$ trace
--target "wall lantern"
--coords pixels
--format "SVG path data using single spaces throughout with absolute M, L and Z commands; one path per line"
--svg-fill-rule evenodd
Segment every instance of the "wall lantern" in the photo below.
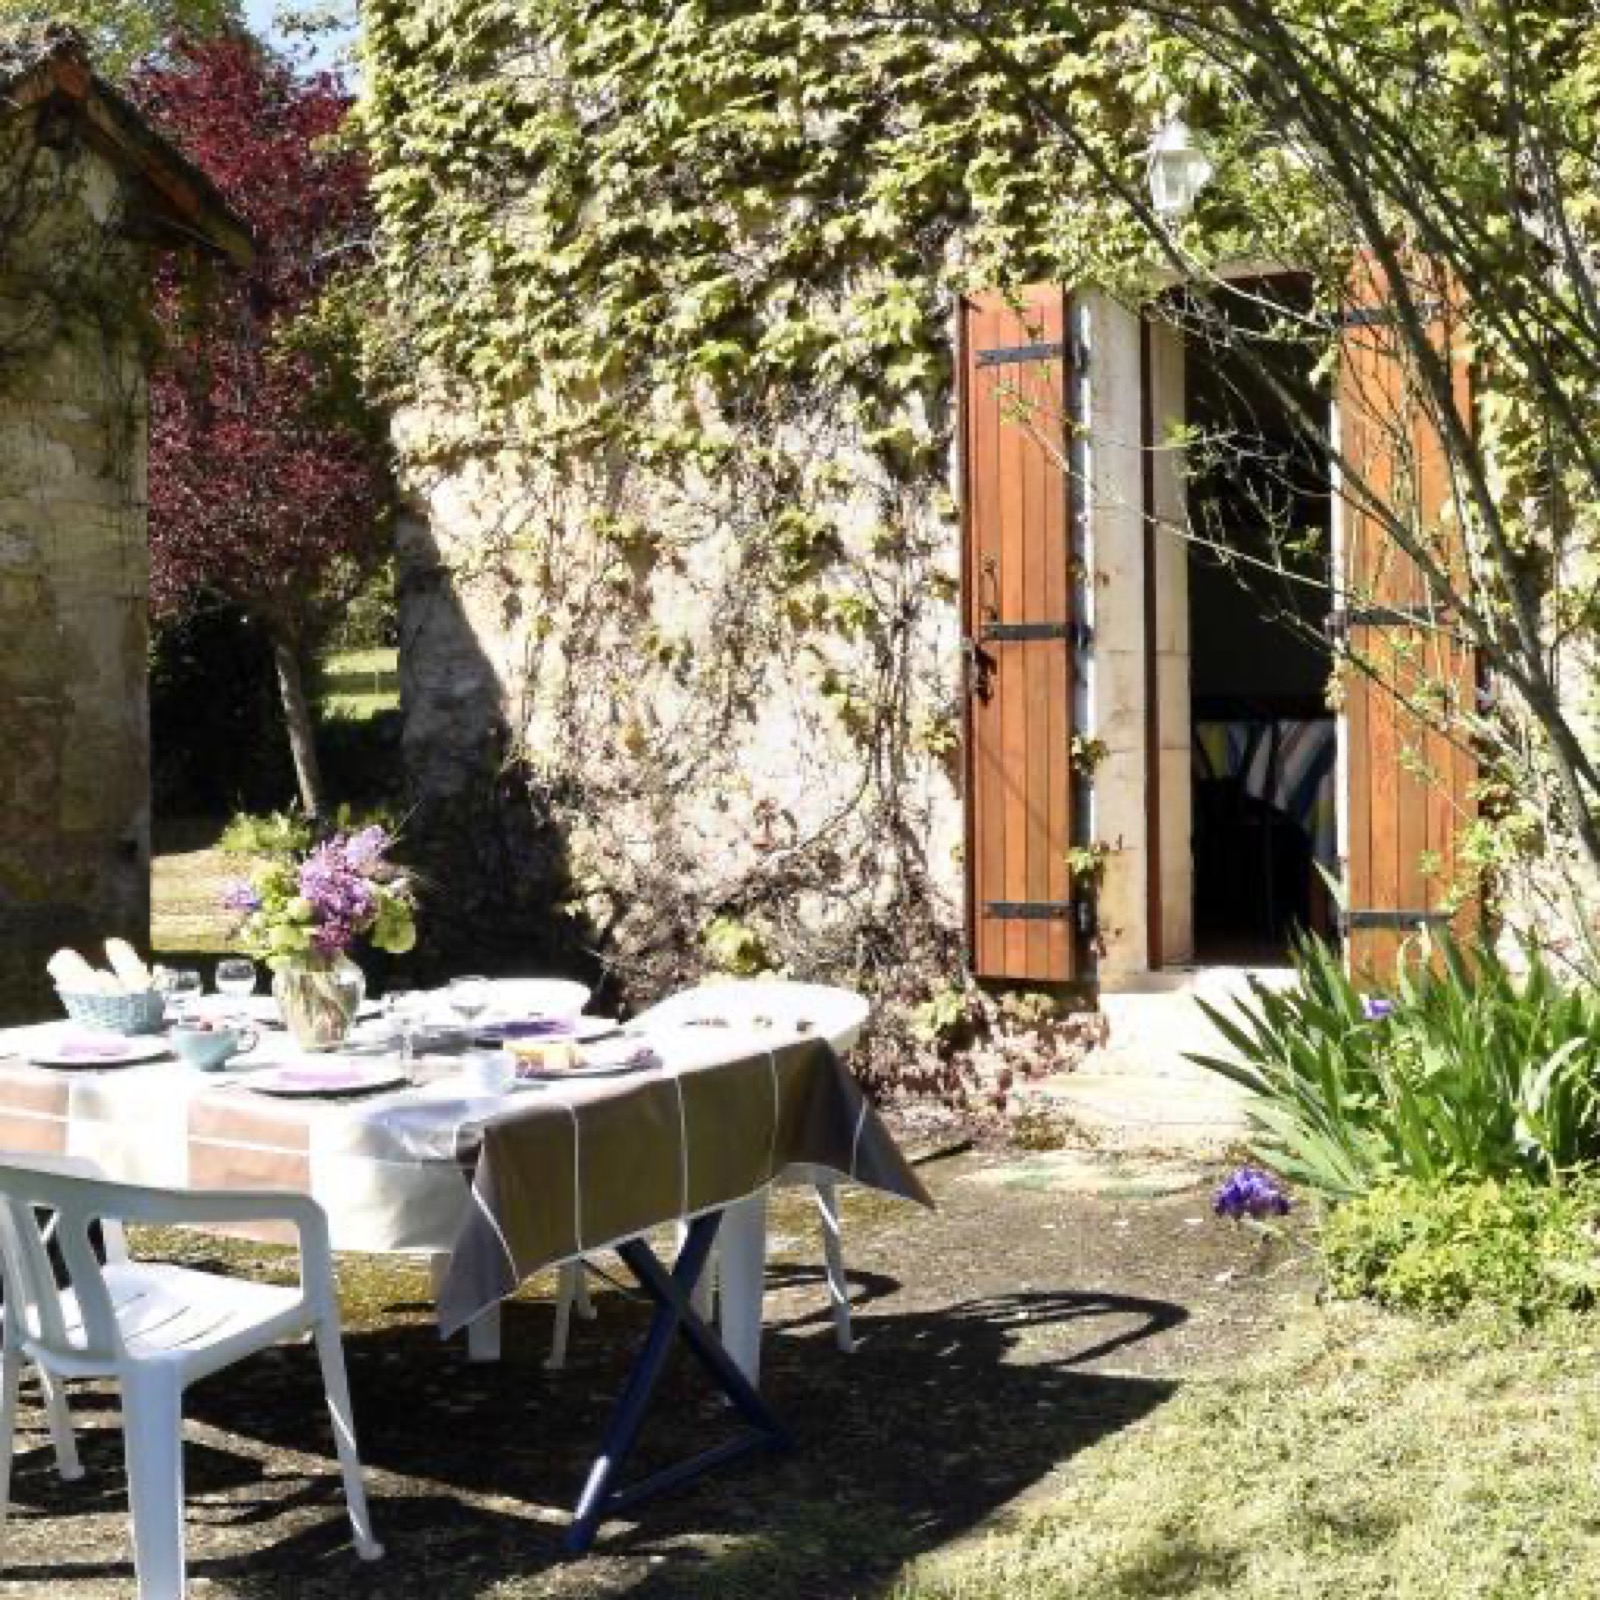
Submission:
M 1190 128 L 1180 116 L 1172 116 L 1166 120 L 1154 136 L 1148 151 L 1148 176 L 1153 207 L 1158 217 L 1167 222 L 1179 222 L 1190 213 L 1198 196 L 1213 175 L 1213 165 L 1196 142 Z

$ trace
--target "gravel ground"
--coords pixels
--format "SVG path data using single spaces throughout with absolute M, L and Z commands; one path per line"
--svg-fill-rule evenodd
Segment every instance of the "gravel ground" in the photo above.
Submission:
M 360 1258 L 341 1263 L 347 1349 L 383 1562 L 363 1565 L 350 1550 L 310 1349 L 286 1347 L 197 1387 L 188 1400 L 188 1539 L 194 1593 L 237 1597 L 749 1597 L 835 1600 L 883 1594 L 906 1561 L 977 1535 L 1059 1488 L 1082 1449 L 1158 1410 L 1187 1376 L 1220 1370 L 1269 1337 L 1307 1294 L 1309 1272 L 1294 1242 L 1264 1243 L 1210 1218 L 1201 1173 L 1172 1167 L 1124 1168 L 1098 1156 L 967 1151 L 923 1165 L 941 1206 L 935 1215 L 870 1196 L 850 1196 L 844 1217 L 861 1349 L 848 1358 L 834 1350 L 822 1298 L 815 1233 L 801 1195 L 779 1204 L 764 1388 L 797 1437 L 792 1453 L 748 1459 L 608 1525 L 590 1559 L 564 1562 L 558 1547 L 566 1515 L 647 1320 L 640 1301 L 601 1285 L 599 1322 L 576 1328 L 569 1370 L 552 1376 L 540 1366 L 550 1331 L 549 1282 L 535 1283 L 507 1307 L 504 1361 L 472 1367 L 430 1327 L 425 1274 L 412 1264 Z M 73 1399 L 90 1476 L 75 1485 L 55 1481 L 37 1409 L 26 1409 L 0 1595 L 133 1596 L 115 1396 L 89 1386 Z M 666 1377 L 640 1451 L 648 1464 L 713 1443 L 728 1423 L 690 1362 L 678 1361 Z M 170 1234 L 146 1237 L 145 1249 L 241 1271 L 283 1273 L 286 1259 L 262 1248 Z

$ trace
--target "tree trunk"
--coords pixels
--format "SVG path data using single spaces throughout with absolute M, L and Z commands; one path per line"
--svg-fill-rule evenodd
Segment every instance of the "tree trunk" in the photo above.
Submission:
M 321 768 L 316 748 L 311 711 L 306 697 L 298 642 L 285 635 L 273 633 L 272 645 L 286 725 L 303 808 L 313 818 L 324 814 L 326 803 Z

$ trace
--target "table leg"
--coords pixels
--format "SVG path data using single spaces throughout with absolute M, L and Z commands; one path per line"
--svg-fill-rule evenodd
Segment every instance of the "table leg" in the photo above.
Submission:
M 722 1343 L 748 1382 L 759 1386 L 767 1235 L 767 1193 L 765 1189 L 726 1208 L 720 1236 L 720 1327 Z
M 635 1360 L 576 1509 L 564 1544 L 575 1555 L 588 1551 L 603 1517 L 752 1451 L 788 1446 L 789 1435 L 715 1334 L 694 1310 L 693 1295 L 714 1246 L 722 1214 L 713 1212 L 690 1223 L 681 1251 L 669 1272 L 642 1238 L 626 1241 L 617 1247 L 619 1256 L 656 1307 L 643 1349 Z M 626 1489 L 617 1488 L 620 1473 L 636 1441 L 671 1348 L 679 1336 L 749 1427 L 727 1442 L 657 1472 Z
M 466 1331 L 468 1360 L 472 1362 L 485 1363 L 499 1362 L 501 1352 L 501 1319 L 499 1306 L 495 1305 L 482 1313 L 469 1324 Z M 448 1268 L 450 1257 L 447 1252 L 430 1256 L 430 1269 L 433 1292 L 436 1302 Z

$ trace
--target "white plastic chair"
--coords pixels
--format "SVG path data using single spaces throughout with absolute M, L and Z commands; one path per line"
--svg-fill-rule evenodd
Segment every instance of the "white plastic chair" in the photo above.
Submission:
M 503 978 L 490 981 L 491 1005 L 495 1014 L 511 1016 L 575 1016 L 582 1012 L 592 995 L 587 986 L 573 980 L 534 978 Z
M 856 1044 L 871 1012 L 867 1001 L 857 993 L 839 987 L 771 979 L 737 980 L 702 985 L 674 994 L 636 1017 L 630 1026 L 643 1030 L 701 1025 L 722 1026 L 772 1037 L 775 1043 L 806 1036 L 823 1037 L 841 1056 Z M 796 1167 L 787 1176 L 811 1183 L 820 1215 L 830 1304 L 838 1349 L 848 1354 L 854 1350 L 847 1279 L 845 1273 L 836 1180 L 823 1169 Z M 572 1309 L 591 1318 L 582 1262 L 570 1262 L 561 1269 L 553 1340 L 546 1366 L 555 1371 L 564 1365 Z M 715 1263 L 705 1272 L 696 1295 L 696 1310 L 709 1316 L 715 1280 Z
M 120 1387 L 140 1600 L 180 1600 L 185 1593 L 181 1400 L 188 1385 L 286 1337 L 310 1333 L 316 1343 L 358 1555 L 370 1561 L 383 1554 L 370 1529 L 341 1344 L 326 1220 L 321 1207 L 304 1195 L 261 1191 L 172 1190 L 107 1181 L 88 1163 L 6 1156 L 0 1163 L 0 1259 L 5 1275 L 4 1348 L 0 1355 L 0 1530 L 8 1507 L 19 1373 L 25 1358 L 52 1381 L 89 1376 L 114 1379 Z M 297 1229 L 301 1284 L 293 1288 L 257 1284 L 171 1265 L 130 1260 L 121 1224 L 124 1220 L 163 1225 L 287 1221 Z M 57 1286 L 38 1211 L 55 1213 L 56 1239 L 71 1286 Z M 107 1260 L 97 1261 L 88 1234 L 93 1222 L 100 1221 Z

